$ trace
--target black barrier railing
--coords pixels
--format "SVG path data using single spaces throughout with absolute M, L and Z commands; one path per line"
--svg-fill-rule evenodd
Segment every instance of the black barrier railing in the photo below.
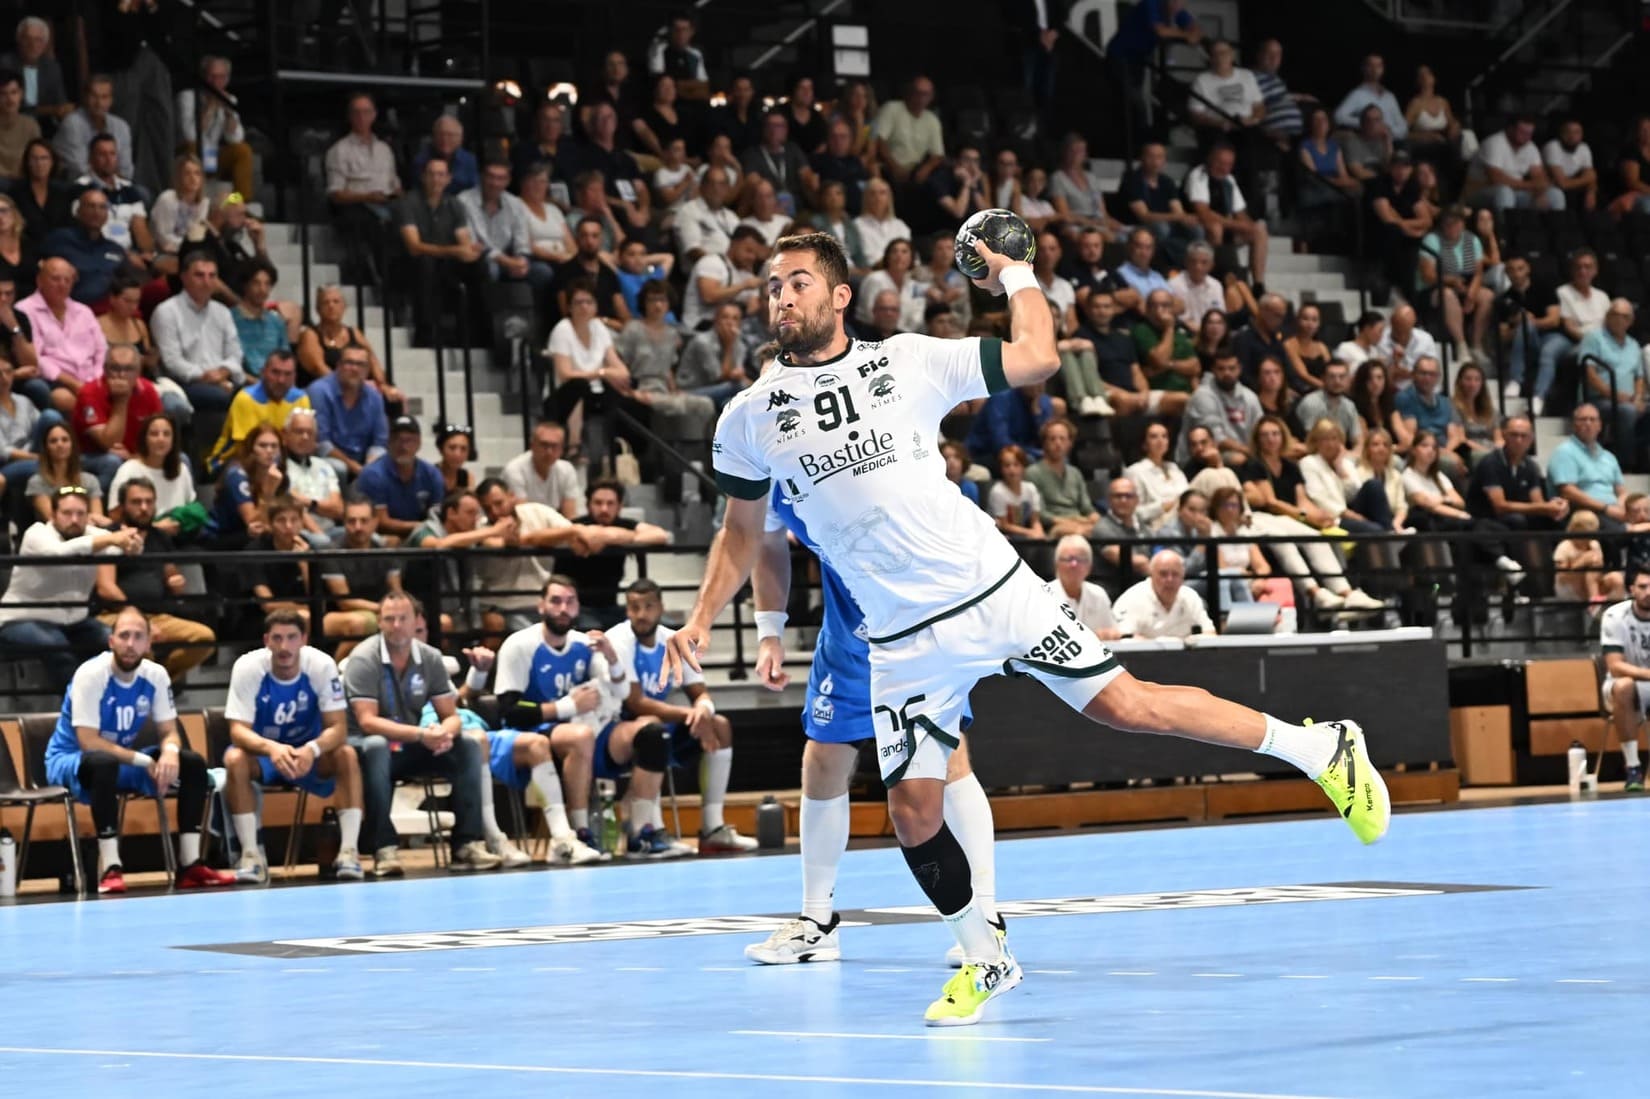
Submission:
M 1405 535 L 1334 536 L 1330 542 L 1352 544 L 1355 560 L 1342 573 L 1357 583 L 1389 579 L 1400 607 L 1406 591 L 1432 597 L 1437 622 L 1447 609 L 1459 632 L 1451 641 L 1468 658 L 1485 642 L 1573 642 L 1580 650 L 1591 636 L 1586 605 L 1542 594 L 1553 574 L 1551 547 L 1569 535 L 1562 531 L 1461 531 Z M 522 548 L 443 551 L 391 548 L 366 550 L 320 550 L 301 554 L 317 577 L 330 560 L 375 561 L 400 568 L 403 588 L 424 601 L 432 644 L 450 640 L 449 651 L 489 636 L 478 616 L 463 611 L 503 603 L 516 613 L 536 618 L 535 591 L 478 590 L 472 582 L 452 586 L 451 575 L 468 576 L 475 565 L 490 558 L 550 555 Z M 261 566 L 292 563 L 295 555 L 276 551 L 215 552 L 195 550 L 168 554 L 167 564 L 204 566 L 214 579 L 206 593 L 181 596 L 168 604 L 168 613 L 206 623 L 219 633 L 218 645 L 235 651 L 257 643 L 262 615 L 257 600 L 248 594 Z M 1527 628 L 1487 637 L 1483 622 L 1500 581 L 1498 569 L 1483 561 L 1484 547 L 1512 541 L 1520 544 L 1528 571 L 1523 582 L 1531 591 L 1520 604 L 1503 595 L 1503 608 L 1528 607 Z M 744 640 L 748 587 L 736 598 L 726 619 L 712 627 L 721 640 L 712 643 L 706 666 L 743 680 L 751 664 Z M 1181 540 L 1202 549 L 1205 563 L 1218 563 L 1220 546 L 1301 544 L 1325 540 L 1325 536 L 1210 535 Z M 1358 549 L 1395 544 L 1444 550 L 1432 564 L 1371 565 L 1357 561 Z M 1118 579 L 1126 585 L 1138 579 L 1129 564 L 1133 550 L 1150 553 L 1165 542 L 1162 537 L 1093 541 L 1097 561 L 1104 546 L 1120 547 Z M 1304 633 L 1313 625 L 1384 624 L 1384 614 L 1316 610 L 1302 602 L 1299 609 Z M 12 557 L 0 558 L 0 569 L 29 569 L 111 564 L 111 557 Z M 709 547 L 694 545 L 628 550 L 640 575 L 648 575 L 648 558 L 666 555 L 704 556 Z M 699 586 L 697 580 L 660 584 L 673 614 L 686 613 Z M 1016 548 L 1042 576 L 1052 571 L 1053 542 L 1017 542 Z M 323 624 L 333 598 L 318 584 L 313 592 L 283 600 L 307 605 L 312 623 Z M 1206 597 L 1212 618 L 1221 619 L 1224 601 L 1219 582 L 1210 582 Z M 460 609 L 451 637 L 443 637 L 440 611 Z M 0 661 L 29 660 L 35 652 L 0 648 Z M 350 638 L 329 636 L 317 625 L 313 644 L 324 647 Z M 804 580 L 808 570 L 793 569 L 793 581 L 816 593 L 819 584 Z M 0 698 L 33 692 L 6 687 Z M 1212 581 L 1219 577 L 1218 564 L 1203 573 Z M 64 606 L 57 602 L 7 606 Z M 1567 613 L 1540 617 L 1552 609 Z
M 1612 367 L 1596 354 L 1588 353 L 1580 357 L 1577 362 L 1580 373 L 1580 387 L 1584 400 L 1598 406 L 1603 398 L 1596 392 L 1590 375 L 1592 367 L 1597 366 L 1608 400 L 1608 413 L 1602 425 L 1601 436 L 1607 446 L 1619 455 L 1622 451 L 1622 441 L 1617 438 L 1617 426 L 1619 422 L 1620 399 Z M 1632 445 L 1629 439 L 1627 445 L 1628 461 L 1621 463 L 1625 466 L 1632 466 Z

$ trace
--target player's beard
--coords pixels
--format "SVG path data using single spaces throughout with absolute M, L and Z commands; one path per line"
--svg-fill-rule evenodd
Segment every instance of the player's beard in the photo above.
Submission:
M 553 635 L 566 635 L 571 629 L 573 622 L 572 617 L 567 615 L 545 614 L 541 616 L 542 625 Z
M 130 673 L 136 670 L 142 662 L 144 656 L 140 654 L 129 658 L 116 651 L 113 655 L 114 662 L 118 671 L 122 673 Z
M 787 330 L 780 329 L 777 325 L 771 326 L 770 334 L 774 336 L 781 348 L 793 358 L 811 356 L 827 348 L 835 336 L 837 327 L 835 311 L 831 302 L 828 298 L 811 314 L 799 315 L 795 326 Z

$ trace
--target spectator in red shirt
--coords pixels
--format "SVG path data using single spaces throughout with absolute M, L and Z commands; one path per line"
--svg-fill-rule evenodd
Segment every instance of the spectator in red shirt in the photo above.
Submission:
M 162 411 L 162 401 L 154 383 L 140 376 L 139 356 L 130 345 L 119 345 L 108 350 L 102 376 L 83 384 L 78 391 L 74 411 L 74 429 L 82 450 L 82 463 L 85 469 L 98 477 L 105 492 L 122 462 L 141 452 L 141 426 L 147 418 Z

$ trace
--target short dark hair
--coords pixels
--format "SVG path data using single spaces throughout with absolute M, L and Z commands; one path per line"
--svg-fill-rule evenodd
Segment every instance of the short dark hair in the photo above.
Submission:
M 302 515 L 306 509 L 290 495 L 283 493 L 271 498 L 266 505 L 266 513 L 272 519 L 275 515 L 292 512 Z
M 408 603 L 415 617 L 423 617 L 425 613 L 424 605 L 418 597 L 403 590 L 392 590 L 385 593 L 380 600 L 380 607 L 393 600 L 401 600 Z
M 146 490 L 152 494 L 158 495 L 156 487 L 150 478 L 139 475 L 131 478 L 121 484 L 118 496 L 118 503 L 123 508 L 127 505 L 129 493 L 134 488 Z
M 668 307 L 672 304 L 673 300 L 669 285 L 661 279 L 653 278 L 643 283 L 638 292 L 638 305 L 645 306 L 647 300 L 651 297 L 657 296 L 664 299 Z
M 615 478 L 597 478 L 588 485 L 586 496 L 588 503 L 599 490 L 610 490 L 615 493 L 620 504 L 624 503 L 626 494 L 624 485 Z
M 111 133 L 104 131 L 94 135 L 88 144 L 88 150 L 101 143 L 108 143 L 118 145 L 118 141 Z M 0 73 L 0 86 L 3 86 L 5 82 L 3 73 Z
M 578 593 L 577 583 L 570 577 L 565 574 L 555 573 L 547 577 L 541 589 L 541 596 L 547 595 L 551 586 L 560 586 L 568 588 Z
M 9 69 L 0 69 L 0 88 L 10 83 L 17 83 L 21 86 L 23 82 L 21 74 L 15 70 Z
M 366 506 L 376 514 L 376 506 L 372 500 L 353 488 L 343 496 L 343 506 L 346 511 L 352 507 Z
M 778 239 L 774 248 L 775 255 L 787 252 L 812 252 L 830 290 L 849 281 L 849 265 L 841 244 L 832 234 L 817 231 L 790 235 Z
M 308 620 L 296 610 L 290 609 L 278 609 L 265 614 L 263 632 L 266 636 L 279 626 L 295 626 L 303 636 L 308 636 Z
M 1222 341 L 1213 351 L 1212 357 L 1213 361 L 1225 361 L 1239 358 L 1235 345 L 1229 341 Z
M 509 173 L 511 169 L 511 165 L 509 161 L 500 157 L 495 156 L 487 158 L 483 166 L 483 171 L 497 167 L 503 168 Z
M 479 500 L 489 494 L 495 489 L 502 489 L 508 493 L 510 491 L 508 485 L 501 477 L 491 476 L 484 479 L 476 485 L 473 494 Z M 462 490 L 456 490 L 443 501 L 442 507 L 444 512 L 448 510 L 447 501 L 459 496 L 470 494 Z
M 760 230 L 750 225 L 739 225 L 729 237 L 729 244 L 744 240 L 753 240 L 765 246 L 767 241 Z M 784 244 L 783 238 L 779 243 Z M 776 246 L 776 251 L 780 250 Z
M 626 595 L 649 596 L 662 597 L 662 590 L 657 582 L 650 578 L 645 577 L 635 580 L 626 590 Z
M 587 294 L 599 304 L 599 300 L 594 281 L 587 277 L 581 276 L 571 280 L 565 288 L 569 305 L 575 295 L 582 292 Z
M 279 275 L 278 271 L 269 260 L 259 256 L 252 261 L 244 270 L 238 288 L 244 293 L 246 288 L 254 277 L 261 273 L 268 275 L 272 287 L 278 283 Z M 202 254 L 199 250 L 191 254 L 191 259 Z

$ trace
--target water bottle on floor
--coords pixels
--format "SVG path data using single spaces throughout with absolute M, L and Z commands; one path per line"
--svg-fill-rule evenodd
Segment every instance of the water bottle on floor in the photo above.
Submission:
M 1578 796 L 1581 792 L 1584 778 L 1587 774 L 1588 754 L 1586 748 L 1579 740 L 1574 740 L 1568 750 L 1567 756 L 1568 764 L 1568 779 L 1569 791 L 1572 796 Z
M 784 846 L 786 834 L 785 811 L 772 795 L 766 795 L 757 810 L 756 833 L 759 846 L 764 849 L 778 849 Z
M 616 785 L 612 780 L 600 779 L 597 783 L 597 792 L 600 805 L 599 830 L 600 849 L 606 854 L 619 854 L 621 845 L 621 833 L 616 810 Z
M 9 830 L 0 830 L 0 898 L 9 898 L 16 896 L 18 880 L 17 846 Z

